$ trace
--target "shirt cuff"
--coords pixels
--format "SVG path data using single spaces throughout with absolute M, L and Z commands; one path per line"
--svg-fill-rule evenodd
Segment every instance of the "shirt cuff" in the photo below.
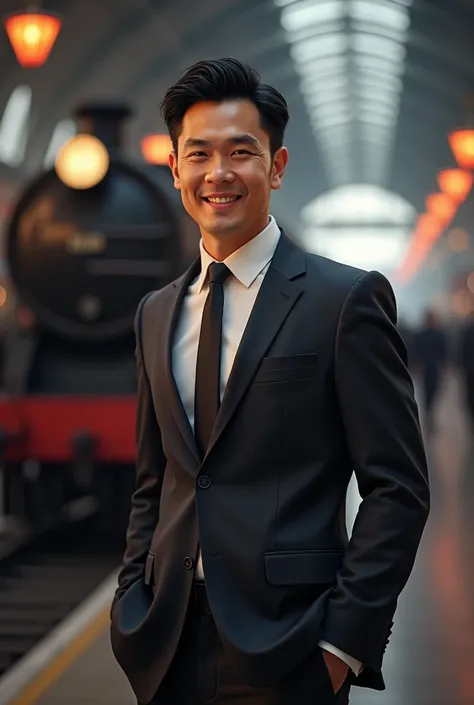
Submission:
M 360 674 L 363 668 L 363 664 L 354 658 L 348 655 L 333 645 L 329 643 L 324 640 L 318 642 L 319 647 L 320 647 L 336 656 L 349 666 L 356 676 Z

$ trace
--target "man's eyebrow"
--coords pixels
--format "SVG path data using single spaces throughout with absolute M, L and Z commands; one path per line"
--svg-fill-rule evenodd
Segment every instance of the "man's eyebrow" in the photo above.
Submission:
M 184 144 L 184 149 L 190 148 L 193 147 L 203 147 L 210 146 L 210 142 L 206 140 L 195 138 L 187 138 Z
M 243 134 L 235 136 L 226 139 L 225 142 L 233 145 L 244 144 L 251 145 L 255 147 L 259 146 L 258 140 L 250 135 L 248 134 Z M 191 138 L 187 138 L 184 144 L 184 149 L 194 148 L 201 147 L 209 147 L 212 143 L 208 140 L 197 138 Z
M 245 144 L 257 146 L 259 145 L 258 140 L 250 135 L 246 134 L 241 134 L 243 135 L 238 135 L 227 140 L 231 144 Z

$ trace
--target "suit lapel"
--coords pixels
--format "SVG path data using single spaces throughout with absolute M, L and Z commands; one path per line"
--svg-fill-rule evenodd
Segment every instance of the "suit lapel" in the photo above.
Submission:
M 234 414 L 254 375 L 263 357 L 301 294 L 303 290 L 302 280 L 292 281 L 306 273 L 305 253 L 297 247 L 282 233 L 272 261 L 260 289 L 236 355 L 210 441 L 206 457 L 210 452 Z
M 183 275 L 172 286 L 170 290 L 170 299 L 165 309 L 163 320 L 164 335 L 162 352 L 163 358 L 164 378 L 167 388 L 167 399 L 171 412 L 185 442 L 197 462 L 201 464 L 200 455 L 195 441 L 195 437 L 181 399 L 173 373 L 172 364 L 172 358 L 173 340 L 183 300 L 186 294 L 189 285 L 200 272 L 200 258 L 197 258 Z

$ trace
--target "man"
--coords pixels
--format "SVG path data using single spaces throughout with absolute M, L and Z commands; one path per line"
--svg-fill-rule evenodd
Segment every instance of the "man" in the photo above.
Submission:
M 112 610 L 112 645 L 140 703 L 183 705 L 211 702 L 220 705 L 323 705 L 347 703 L 351 683 L 383 690 L 381 663 L 398 597 L 409 576 L 428 513 L 429 493 L 425 457 L 404 345 L 396 329 L 395 301 L 389 283 L 378 272 L 366 273 L 302 251 L 285 236 L 269 213 L 270 193 L 280 187 L 289 155 L 282 142 L 288 118 L 286 101 L 274 88 L 261 84 L 255 71 L 232 59 L 197 62 L 165 95 L 162 108 L 174 148 L 169 163 L 186 209 L 201 228 L 200 257 L 181 278 L 141 301 L 136 318 L 138 381 L 137 485 L 132 500 L 125 557 Z M 346 489 L 354 469 L 363 501 L 349 543 L 344 522 Z

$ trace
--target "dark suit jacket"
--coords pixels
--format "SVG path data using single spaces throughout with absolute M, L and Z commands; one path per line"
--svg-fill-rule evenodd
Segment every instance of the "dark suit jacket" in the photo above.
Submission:
M 429 489 L 426 463 L 411 379 L 406 366 L 406 349 L 396 327 L 396 306 L 390 283 L 378 272 L 367 273 L 302 251 L 283 235 L 262 284 L 229 379 L 207 454 L 202 463 L 171 372 L 172 339 L 183 296 L 199 269 L 199 259 L 181 278 L 142 301 L 136 317 L 138 377 L 137 472 L 124 561 L 112 610 L 112 648 L 140 701 L 147 702 L 156 691 L 172 659 L 183 625 L 200 539 L 209 600 L 220 636 L 239 664 L 243 679 L 255 687 L 272 683 L 312 651 L 322 637 L 366 665 L 357 683 L 383 690 L 381 666 L 398 598 L 410 574 L 429 509 Z M 346 489 L 354 470 L 363 499 L 350 543 L 347 539 L 344 518 Z

